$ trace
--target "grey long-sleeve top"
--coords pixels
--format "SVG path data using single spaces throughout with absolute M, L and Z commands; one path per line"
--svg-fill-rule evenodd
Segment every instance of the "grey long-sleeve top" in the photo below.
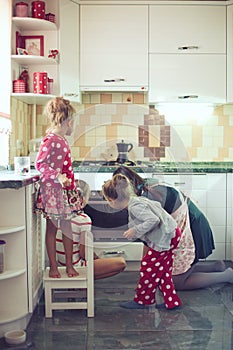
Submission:
M 158 251 L 169 250 L 170 248 L 171 239 L 175 236 L 175 232 L 177 225 L 176 221 L 162 208 L 160 203 L 156 201 L 149 200 L 148 198 L 140 197 L 131 197 L 128 205 L 129 221 L 128 228 L 134 228 L 136 232 L 136 237 L 141 239 L 146 242 L 148 246 Z

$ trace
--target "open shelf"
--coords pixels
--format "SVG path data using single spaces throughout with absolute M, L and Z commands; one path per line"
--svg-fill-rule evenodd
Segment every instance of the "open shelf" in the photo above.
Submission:
M 47 20 L 34 18 L 26 17 L 13 17 L 12 20 L 13 22 L 19 30 L 24 31 L 30 30 L 31 31 L 52 31 L 57 30 L 57 28 L 56 24 L 52 22 Z
M 13 270 L 7 270 L 0 274 L 0 281 L 13 278 L 17 277 L 25 273 L 26 271 L 26 269 L 15 269 Z
M 52 58 L 48 58 L 44 56 L 26 55 L 11 55 L 11 59 L 17 63 L 23 65 L 52 65 L 57 64 L 57 62 L 56 60 Z
M 19 100 L 25 103 L 30 104 L 44 104 L 49 100 L 55 97 L 55 95 L 43 94 L 24 93 L 12 93 L 11 96 L 14 97 Z
M 25 229 L 25 228 L 24 224 L 23 226 L 0 226 L 0 235 L 10 234 L 12 233 L 19 232 Z

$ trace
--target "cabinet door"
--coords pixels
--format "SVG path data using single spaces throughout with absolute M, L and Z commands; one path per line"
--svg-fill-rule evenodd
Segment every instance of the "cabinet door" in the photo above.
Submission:
M 149 7 L 149 52 L 152 53 L 188 53 L 226 53 L 226 6 L 194 5 L 153 5 Z
M 74 102 L 80 102 L 79 83 L 79 5 L 75 3 L 68 0 L 60 0 L 60 49 L 61 53 L 60 58 L 60 89 L 61 95 L 70 100 Z
M 228 7 L 227 5 L 227 102 L 233 102 L 233 5 L 229 5 Z
M 149 102 L 184 102 L 188 101 L 195 102 L 215 102 L 224 103 L 226 100 L 226 57 L 224 54 L 212 55 L 207 54 L 197 55 L 162 54 L 161 54 L 149 54 Z
M 123 90 L 129 88 L 133 90 L 146 90 L 148 83 L 148 7 L 144 5 L 99 5 L 95 6 L 81 5 L 80 10 L 81 25 L 80 32 L 80 81 L 82 90 L 89 90 L 93 89 L 110 90 L 119 89 Z
M 226 217 L 227 213 L 226 200 L 226 174 L 208 174 L 207 177 L 208 178 L 207 185 L 207 207 L 206 214 L 212 228 L 215 242 L 215 250 L 209 259 L 229 259 L 228 252 L 229 252 L 228 247 L 229 242 L 227 236 Z

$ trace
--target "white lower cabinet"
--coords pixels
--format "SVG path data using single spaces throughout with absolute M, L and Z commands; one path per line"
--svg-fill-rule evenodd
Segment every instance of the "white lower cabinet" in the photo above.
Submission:
M 42 284 L 42 275 L 40 254 L 41 250 L 40 231 L 40 220 L 33 213 L 33 197 L 35 196 L 34 185 L 30 185 L 19 189 L 0 189 L 1 196 L 0 207 L 0 239 L 6 241 L 4 252 L 4 271 L 0 275 L 0 293 L 1 297 L 0 304 L 0 338 L 6 331 L 19 328 L 26 328 L 39 296 L 39 291 Z
M 232 259 L 231 236 L 229 232 L 231 228 L 231 214 L 227 204 L 227 185 L 227 173 L 207 173 L 189 174 L 185 173 L 165 174 L 153 173 L 152 177 L 178 188 L 183 192 L 188 195 L 206 216 L 212 229 L 215 243 L 215 250 L 208 259 L 222 259 L 227 260 Z

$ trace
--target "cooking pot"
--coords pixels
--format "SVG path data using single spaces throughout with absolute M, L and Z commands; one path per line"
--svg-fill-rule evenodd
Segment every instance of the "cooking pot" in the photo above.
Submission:
M 125 143 L 123 139 L 121 142 L 122 143 L 117 143 L 118 155 L 117 162 L 121 164 L 126 163 L 124 162 L 128 161 L 128 157 L 127 153 L 128 153 L 133 149 L 133 145 L 130 143 Z

